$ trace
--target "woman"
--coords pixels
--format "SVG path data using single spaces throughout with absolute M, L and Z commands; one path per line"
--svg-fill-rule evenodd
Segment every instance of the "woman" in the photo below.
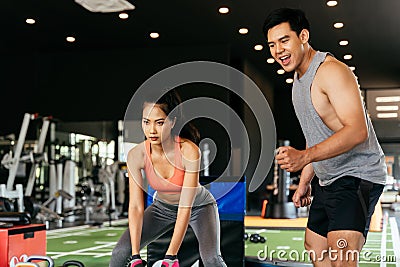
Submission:
M 182 125 L 182 113 L 180 108 L 181 100 L 179 96 L 173 89 L 157 100 L 144 100 L 142 112 L 142 127 L 146 140 L 129 151 L 127 158 L 127 162 L 129 177 L 129 229 L 121 237 L 113 251 L 109 267 L 119 267 L 123 266 L 134 267 L 146 266 L 146 262 L 140 258 L 139 250 L 173 228 L 173 235 L 161 266 L 174 267 L 179 267 L 177 255 L 188 226 L 191 226 L 199 242 L 199 251 L 204 266 L 226 266 L 221 256 L 219 243 L 220 225 L 217 206 L 214 197 L 199 182 L 200 152 L 197 145 L 199 138 L 197 130 L 189 124 Z M 143 185 L 142 171 L 144 171 L 146 180 L 155 191 L 153 204 L 144 210 Z

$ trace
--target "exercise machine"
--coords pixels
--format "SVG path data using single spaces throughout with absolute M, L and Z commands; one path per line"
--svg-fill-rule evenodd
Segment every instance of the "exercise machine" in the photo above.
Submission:
M 0 185 L 0 197 L 11 201 L 16 200 L 19 212 L 26 212 L 24 202 L 29 200 L 31 196 L 36 177 L 36 171 L 40 164 L 47 161 L 47 155 L 44 151 L 45 142 L 50 121 L 49 122 L 49 117 L 42 117 L 43 121 L 37 145 L 36 150 L 32 151 L 25 155 L 22 155 L 23 150 L 28 129 L 30 122 L 39 118 L 39 114 L 33 114 L 25 113 L 18 139 L 15 149 L 11 150 L 9 153 L 4 155 L 1 163 L 5 168 L 9 169 L 9 173 L 7 181 L 7 185 L 3 184 Z M 20 164 L 30 162 L 32 164 L 25 191 L 24 193 L 23 184 L 18 184 L 14 186 L 15 181 Z M 33 212 L 31 209 L 29 212 Z

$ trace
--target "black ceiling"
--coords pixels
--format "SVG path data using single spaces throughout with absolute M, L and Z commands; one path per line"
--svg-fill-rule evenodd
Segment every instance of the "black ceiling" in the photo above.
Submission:
M 311 23 L 311 40 L 315 49 L 330 51 L 341 60 L 345 53 L 351 53 L 353 57 L 347 64 L 357 67 L 355 71 L 362 88 L 393 88 L 400 87 L 400 48 L 399 23 L 400 0 L 356 0 L 348 1 L 338 0 L 338 6 L 328 7 L 325 0 L 262 1 L 258 0 L 194 0 L 184 1 L 146 0 L 130 1 L 136 8 L 127 12 L 131 17 L 127 20 L 118 19 L 118 13 L 94 13 L 85 9 L 73 0 L 22 0 L 20 1 L 3 1 L 1 21 L 2 29 L 0 47 L 4 53 L 17 49 L 27 51 L 46 51 L 90 49 L 129 48 L 152 46 L 184 46 L 216 44 L 230 44 L 235 56 L 249 59 L 276 82 L 277 63 L 269 66 L 265 61 L 268 56 L 268 50 L 256 51 L 252 47 L 258 43 L 266 45 L 261 29 L 266 14 L 274 8 L 282 6 L 301 8 L 305 11 Z M 217 11 L 220 6 L 228 6 L 231 10 L 230 14 L 220 15 Z M 159 31 L 161 36 L 158 40 L 149 39 L 148 34 L 152 31 Z M 237 32 L 240 27 L 249 27 L 249 34 L 242 36 Z M 78 40 L 74 43 L 67 43 L 64 38 L 68 35 L 74 35 Z M 346 25 L 341 29 L 335 29 L 331 26 L 337 21 L 342 21 Z M 34 17 L 38 23 L 32 25 L 25 24 L 25 18 Z M 342 39 L 349 39 L 349 45 L 341 48 L 337 43 Z
M 377 89 L 400 88 L 400 37 L 399 33 L 400 21 L 400 0 L 338 0 L 338 6 L 328 7 L 325 0 L 285 0 L 281 1 L 255 0 L 177 0 L 173 1 L 157 0 L 128 0 L 135 6 L 134 10 L 125 11 L 131 16 L 126 20 L 118 19 L 118 13 L 94 13 L 87 10 L 73 0 L 20 0 L 20 1 L 2 1 L 0 22 L 2 27 L 0 42 L 1 53 L 5 59 L 0 67 L 3 78 L 18 69 L 23 60 L 13 62 L 13 56 L 19 54 L 27 57 L 45 53 L 93 51 L 149 49 L 153 47 L 193 47 L 194 59 L 196 55 L 195 47 L 219 45 L 230 47 L 231 57 L 239 59 L 246 59 L 252 62 L 274 86 L 274 90 L 291 87 L 284 80 L 292 74 L 278 75 L 275 71 L 280 68 L 277 63 L 271 64 L 265 63 L 269 55 L 268 50 L 254 51 L 254 44 L 267 44 L 261 30 L 265 17 L 272 9 L 283 6 L 301 8 L 306 12 L 311 24 L 311 42 L 313 47 L 318 50 L 331 52 L 338 58 L 355 67 L 355 72 L 358 77 L 362 89 Z M 217 9 L 222 6 L 228 6 L 231 10 L 230 14 L 220 15 Z M 333 22 L 342 21 L 346 25 L 341 29 L 333 29 Z M 160 39 L 151 39 L 148 34 L 153 31 L 160 32 Z M 76 43 L 69 43 L 64 40 L 69 34 L 76 37 Z M 246 35 L 238 34 L 239 27 L 246 27 L 250 32 Z M 19 86 L 29 90 L 29 84 L 21 78 Z M 338 42 L 343 39 L 349 40 L 349 45 L 344 47 L 339 46 Z M 34 18 L 37 24 L 29 25 L 24 22 L 28 18 Z M 343 60 L 343 55 L 351 53 L 353 57 L 350 61 Z M 8 78 L 9 82 L 4 85 L 9 87 L 14 81 Z M 11 119 L 19 124 L 21 117 Z M 155 60 L 152 64 L 166 65 Z M 98 88 L 87 88 L 95 93 Z M 33 91 L 24 96 L 34 96 Z M 25 69 L 25 75 L 27 66 L 20 66 Z M 13 66 L 8 70 L 8 64 Z

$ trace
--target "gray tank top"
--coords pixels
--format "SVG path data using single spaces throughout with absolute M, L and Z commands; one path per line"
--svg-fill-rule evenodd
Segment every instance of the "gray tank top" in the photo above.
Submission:
M 347 175 L 356 177 L 380 184 L 385 184 L 387 172 L 384 154 L 378 142 L 370 118 L 365 111 L 369 135 L 366 141 L 358 145 L 349 151 L 332 158 L 312 163 L 316 175 L 319 179 L 320 186 L 329 185 L 337 179 Z M 317 51 L 305 74 L 300 79 L 295 72 L 292 94 L 292 99 L 296 115 L 299 121 L 308 146 L 311 147 L 323 141 L 335 133 L 326 126 L 316 111 L 311 100 L 311 86 L 319 67 L 329 53 Z

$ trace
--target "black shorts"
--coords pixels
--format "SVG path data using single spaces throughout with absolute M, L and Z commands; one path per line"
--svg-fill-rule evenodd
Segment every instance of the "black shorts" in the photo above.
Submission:
M 313 188 L 314 195 L 310 209 L 307 227 L 314 232 L 322 236 L 327 237 L 328 232 L 338 230 L 353 230 L 361 232 L 366 237 L 368 232 L 371 218 L 378 200 L 383 191 L 384 185 L 374 183 L 350 176 L 346 176 L 338 179 L 328 186 L 321 186 L 317 182 Z

